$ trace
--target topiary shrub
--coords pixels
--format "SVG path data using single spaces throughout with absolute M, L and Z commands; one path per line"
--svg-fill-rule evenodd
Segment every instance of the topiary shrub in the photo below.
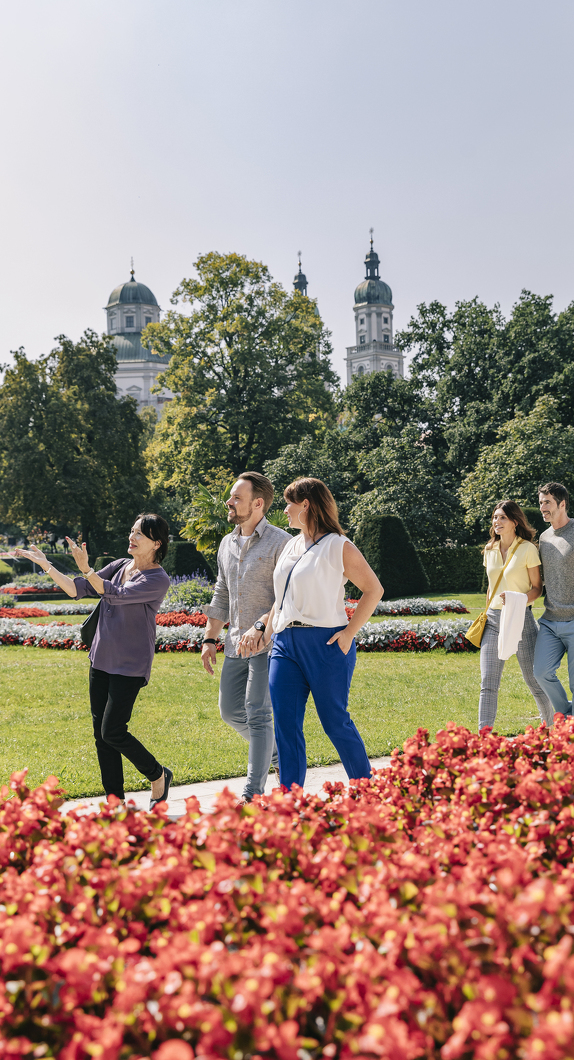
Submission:
M 98 556 L 94 562 L 94 571 L 98 572 L 109 564 L 115 561 L 116 557 L 109 555 L 104 555 L 102 556 Z
M 373 514 L 367 516 L 359 526 L 353 541 L 363 554 L 383 585 L 386 599 L 419 594 L 430 591 L 428 577 L 410 536 L 401 518 L 395 515 L 379 515 Z M 352 595 L 356 589 L 348 583 L 348 595 Z
M 538 536 L 547 529 L 549 528 L 550 524 L 544 520 L 540 511 L 538 508 L 530 507 L 525 507 L 523 510 L 529 523 L 536 531 Z
M 419 550 L 419 555 L 428 574 L 430 585 L 430 591 L 434 593 L 450 591 L 463 592 L 480 592 L 482 588 L 484 571 L 482 549 L 483 545 L 474 545 L 451 548 L 442 546 Z
M 198 574 L 213 581 L 213 571 L 204 556 L 191 541 L 174 541 L 169 544 L 167 555 L 163 562 L 164 569 L 171 576 L 181 576 Z

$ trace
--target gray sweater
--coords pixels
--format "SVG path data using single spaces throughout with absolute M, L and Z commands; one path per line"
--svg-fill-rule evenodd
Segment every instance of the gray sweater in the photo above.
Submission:
M 568 523 L 562 528 L 555 530 L 551 526 L 541 534 L 539 544 L 545 587 L 545 610 L 542 617 L 551 621 L 566 622 L 574 619 L 574 519 L 569 519 Z

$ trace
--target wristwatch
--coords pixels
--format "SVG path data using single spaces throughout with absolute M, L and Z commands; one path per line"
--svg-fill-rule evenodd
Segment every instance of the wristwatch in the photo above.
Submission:
M 88 579 L 95 573 L 93 568 L 91 566 L 86 572 L 82 572 L 82 576 L 86 579 Z
M 260 620 L 253 622 L 253 628 L 259 632 L 263 634 L 265 633 L 266 629 L 266 625 Z

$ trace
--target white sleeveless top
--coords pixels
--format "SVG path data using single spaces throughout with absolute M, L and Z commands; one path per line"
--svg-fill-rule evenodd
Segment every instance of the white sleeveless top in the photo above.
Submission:
M 273 633 L 279 633 L 290 623 L 295 621 L 318 627 L 344 626 L 348 624 L 344 603 L 344 586 L 346 581 L 343 569 L 343 548 L 347 538 L 333 533 L 322 539 L 303 556 L 306 549 L 304 535 L 300 534 L 287 543 L 277 562 L 274 573 L 275 613 L 273 623 Z M 281 610 L 287 576 L 299 559 L 293 571 Z

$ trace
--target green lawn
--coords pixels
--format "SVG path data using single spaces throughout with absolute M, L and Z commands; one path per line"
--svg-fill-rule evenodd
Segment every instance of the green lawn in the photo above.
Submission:
M 0 731 L 0 782 L 6 782 L 11 772 L 29 766 L 29 783 L 36 784 L 52 773 L 59 776 L 71 797 L 101 793 L 101 789 L 92 738 L 87 693 L 88 660 L 84 653 L 17 647 L 0 648 L 0 683 L 2 688 L 3 722 Z M 448 654 L 438 650 L 424 654 L 359 654 L 351 692 L 351 712 L 363 736 L 370 756 L 386 755 L 421 725 L 433 734 L 450 719 L 475 730 L 480 679 L 479 654 Z M 149 686 L 139 694 L 130 729 L 166 764 L 173 768 L 177 784 L 245 774 L 247 762 L 246 744 L 220 720 L 217 705 L 217 681 L 204 674 L 198 654 L 157 654 Z M 537 713 L 514 657 L 505 665 L 496 730 L 509 735 L 523 730 L 527 724 L 538 724 Z M 335 751 L 320 727 L 312 703 L 307 711 L 306 730 L 309 765 L 327 764 L 338 760 Z M 126 790 L 148 787 L 146 781 L 126 762 Z M 565 680 L 566 666 L 560 676 Z

